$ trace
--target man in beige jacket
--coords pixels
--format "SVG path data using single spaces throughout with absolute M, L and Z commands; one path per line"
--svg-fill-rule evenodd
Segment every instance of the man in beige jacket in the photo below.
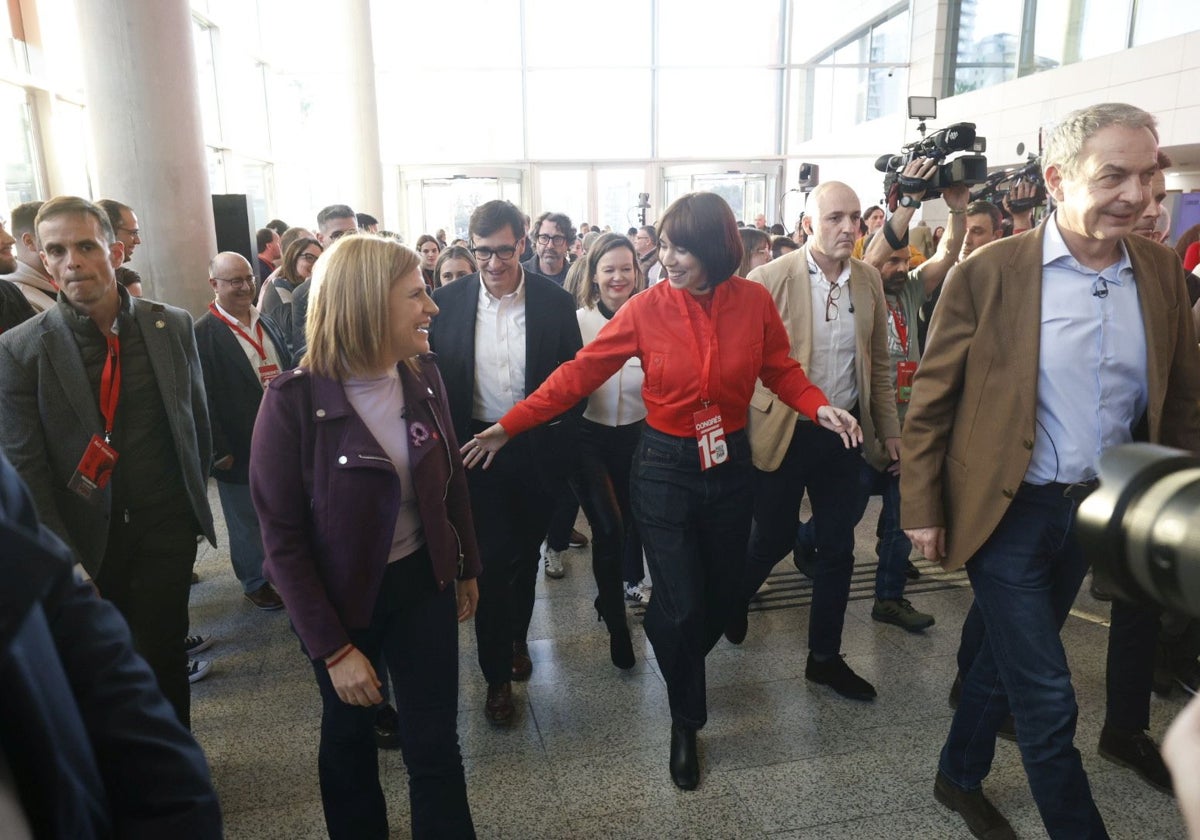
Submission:
M 836 407 L 853 411 L 862 423 L 865 440 L 878 439 L 884 448 L 875 451 L 882 467 L 899 457 L 899 429 L 895 392 L 890 380 L 886 305 L 878 271 L 851 256 L 861 213 L 858 196 L 844 183 L 826 182 L 812 192 L 804 222 L 809 238 L 806 246 L 754 270 L 749 278 L 770 290 L 791 340 L 791 354 Z M 853 672 L 838 653 L 852 574 L 861 452 L 844 448 L 839 437 L 802 418 L 759 383 L 751 402 L 747 426 L 756 470 L 754 520 L 747 554 L 744 593 L 746 604 L 778 562 L 794 545 L 801 500 L 807 489 L 815 517 L 817 553 L 809 627 L 809 655 L 805 677 L 851 699 L 870 700 L 877 696 L 873 686 Z M 745 610 L 731 618 L 726 636 L 739 643 L 747 631 Z

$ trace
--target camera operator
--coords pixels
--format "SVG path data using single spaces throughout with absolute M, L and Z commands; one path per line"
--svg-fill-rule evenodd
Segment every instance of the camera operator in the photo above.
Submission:
M 906 419 L 902 449 L 902 523 L 917 550 L 948 569 L 966 568 L 986 637 L 964 676 L 962 693 L 940 761 L 934 791 L 938 801 L 960 814 L 976 836 L 1014 837 L 1010 824 L 983 795 L 982 784 L 992 765 L 995 735 L 1011 706 L 1024 767 L 1045 827 L 1052 838 L 1107 838 L 1074 739 L 1078 711 L 1060 631 L 1088 566 L 1072 526 L 1079 501 L 1094 489 L 1100 451 L 1137 438 L 1200 452 L 1200 355 L 1187 308 L 1182 268 L 1175 256 L 1131 233 L 1150 197 L 1149 180 L 1157 168 L 1157 135 L 1153 116 L 1131 105 L 1107 104 L 1072 112 L 1051 132 L 1044 156 L 1045 181 L 1058 207 L 1033 233 L 993 243 L 953 271 L 937 308 Z
M 1033 228 L 1033 216 L 1034 208 L 1031 206 L 1026 209 L 1017 210 L 1013 209 L 1017 202 L 1034 198 L 1038 190 L 1038 185 L 1028 180 L 1018 180 L 1003 198 L 1003 207 L 1012 219 L 1012 226 L 1011 235 L 1017 235 L 1025 232 Z

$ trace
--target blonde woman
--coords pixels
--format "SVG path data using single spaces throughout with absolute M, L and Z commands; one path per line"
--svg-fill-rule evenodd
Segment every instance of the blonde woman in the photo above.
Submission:
M 456 729 L 458 660 L 456 624 L 474 615 L 480 566 L 463 467 L 438 370 L 428 355 L 428 326 L 437 309 L 424 282 L 418 254 L 396 242 L 366 235 L 339 239 L 317 263 L 306 330 L 307 351 L 299 367 L 275 379 L 263 397 L 252 445 L 250 471 L 251 491 L 262 525 L 266 575 L 278 590 L 315 673 L 323 703 L 318 767 L 326 824 L 331 838 L 387 838 L 386 806 L 379 779 L 374 732 L 374 706 L 382 701 L 374 662 L 385 661 L 394 679 L 401 749 L 409 773 L 412 837 L 474 837 Z

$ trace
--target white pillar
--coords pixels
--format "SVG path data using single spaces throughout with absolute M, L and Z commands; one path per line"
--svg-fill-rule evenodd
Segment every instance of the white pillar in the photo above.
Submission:
M 347 154 L 338 156 L 337 165 L 342 166 L 339 181 L 344 187 L 344 196 L 338 200 L 348 204 L 357 212 L 366 212 L 382 220 L 384 216 L 382 173 L 370 4 L 370 0 L 344 0 L 334 13 L 325 18 L 322 25 L 328 26 L 327 43 L 332 50 L 324 55 L 337 57 L 324 59 L 332 73 L 345 73 L 343 121 L 326 127 L 331 141 L 347 149 Z M 398 100 L 388 106 L 416 110 L 409 103 Z M 414 119 L 414 130 L 424 130 L 418 122 Z M 401 38 L 397 48 L 403 48 Z
M 138 216 L 142 242 L 129 266 L 141 274 L 146 296 L 200 313 L 213 295 L 207 281 L 207 265 L 216 248 L 188 0 L 75 0 L 83 57 L 88 116 L 96 162 L 95 197 L 115 199 L 132 207 Z

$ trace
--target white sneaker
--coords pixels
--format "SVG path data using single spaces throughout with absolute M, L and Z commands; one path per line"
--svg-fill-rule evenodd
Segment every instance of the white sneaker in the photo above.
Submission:
M 198 634 L 185 637 L 185 651 L 189 657 L 206 650 L 212 645 L 214 640 L 212 636 L 206 636 Z
M 648 604 L 651 596 L 651 587 L 646 585 L 643 581 L 632 584 L 625 584 L 624 587 L 625 600 L 633 603 Z
M 198 659 L 188 659 L 188 677 L 189 683 L 195 683 L 205 678 L 209 673 L 211 669 L 211 661 Z
M 565 569 L 561 557 L 561 553 L 550 548 L 544 540 L 541 547 L 541 556 L 545 566 L 545 573 L 548 578 L 557 579 L 562 579 L 565 575 Z

